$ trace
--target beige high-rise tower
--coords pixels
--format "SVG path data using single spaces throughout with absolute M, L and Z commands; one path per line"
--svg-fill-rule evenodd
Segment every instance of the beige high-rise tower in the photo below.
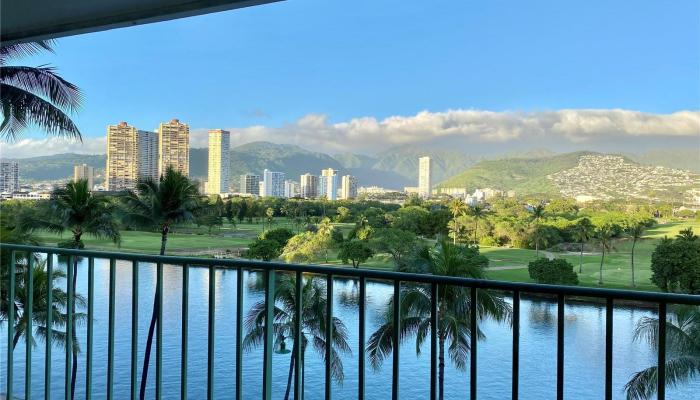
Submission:
M 174 119 L 167 123 L 161 123 L 158 129 L 158 155 L 159 159 L 158 164 L 158 168 L 160 175 L 164 174 L 168 166 L 172 166 L 176 170 L 188 177 L 189 171 L 189 125 L 180 122 L 178 119 Z
M 106 173 L 106 190 L 115 191 L 129 189 L 134 189 L 138 178 L 138 132 L 136 128 L 127 124 L 126 122 L 121 122 L 117 125 L 109 125 L 107 128 L 107 150 Z
M 426 198 L 431 196 L 432 184 L 431 157 L 425 156 L 419 158 L 419 171 L 418 190 L 418 194 L 422 197 Z
M 214 129 L 209 131 L 208 152 L 208 178 L 206 186 L 206 194 L 220 194 L 229 192 L 230 158 L 230 132 L 220 129 Z
M 88 185 L 88 190 L 92 191 L 94 184 L 94 171 L 93 167 L 89 166 L 85 164 L 80 165 L 74 165 L 74 175 L 73 180 L 74 182 L 80 180 L 86 180 Z

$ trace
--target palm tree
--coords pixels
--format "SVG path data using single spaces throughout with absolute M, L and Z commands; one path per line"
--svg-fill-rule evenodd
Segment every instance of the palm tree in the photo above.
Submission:
M 326 313 L 327 307 L 326 288 L 313 279 L 307 279 L 302 286 L 302 295 L 301 332 L 296 332 L 296 321 L 295 308 L 297 303 L 296 284 L 296 277 L 287 274 L 280 276 L 275 291 L 275 303 L 273 333 L 276 340 L 274 346 L 282 349 L 286 348 L 286 338 L 296 343 L 294 339 L 300 334 L 302 360 L 300 365 L 302 370 L 305 351 L 310 344 L 324 360 L 328 356 L 325 352 L 326 346 Z M 342 382 L 344 378 L 343 366 L 340 354 L 351 354 L 348 338 L 347 328 L 339 318 L 333 317 L 331 368 L 333 378 L 338 382 Z M 243 341 L 243 349 L 249 350 L 262 344 L 264 339 L 266 322 L 265 301 L 254 304 L 246 317 L 245 324 L 247 333 Z M 289 399 L 291 385 L 295 363 L 299 362 L 295 345 L 292 346 L 287 383 L 284 400 Z
M 577 223 L 574 227 L 574 230 L 572 234 L 573 238 L 580 243 L 579 273 L 582 273 L 582 266 L 583 256 L 584 244 L 590 240 L 594 232 L 594 228 L 592 224 L 589 219 L 584 217 L 580 220 Z
M 124 207 L 124 219 L 126 223 L 148 229 L 158 229 L 161 234 L 161 242 L 160 255 L 165 255 L 166 246 L 169 232 L 174 224 L 194 221 L 195 213 L 200 207 L 202 198 L 198 192 L 197 186 L 181 173 L 169 166 L 158 182 L 147 180 L 139 183 L 135 191 L 130 191 L 123 197 Z M 157 322 L 158 306 L 158 298 L 160 294 L 156 291 L 154 298 L 154 305 L 149 328 L 143 365 L 140 389 L 140 399 L 144 400 L 154 331 Z
M 534 222 L 534 228 L 532 232 L 535 238 L 536 258 L 539 258 L 539 244 L 544 234 L 539 225 L 542 219 L 546 218 L 545 213 L 545 206 L 541 203 L 536 206 L 532 208 L 532 218 Z
M 470 317 L 470 289 L 461 287 L 440 285 L 437 293 L 438 305 L 438 360 L 439 400 L 444 399 L 445 350 L 453 363 L 460 371 L 466 368 L 470 347 L 471 334 L 475 334 L 480 338 L 485 338 L 480 329 L 475 333 L 471 332 Z M 437 275 L 478 278 L 485 278 L 484 270 L 488 264 L 488 259 L 480 254 L 476 248 L 455 246 L 442 238 L 435 247 L 420 252 L 417 260 L 410 268 L 415 272 L 431 273 Z M 429 289 L 420 285 L 404 285 L 401 292 L 400 309 L 401 316 L 400 337 L 403 341 L 416 334 L 416 351 L 419 355 L 421 347 L 430 334 L 431 306 L 431 294 Z M 388 302 L 382 325 L 372 334 L 367 344 L 367 351 L 373 368 L 378 369 L 382 363 L 393 351 L 393 303 L 396 299 L 391 298 Z M 500 297 L 484 290 L 479 290 L 477 309 L 479 321 L 490 317 L 497 321 L 510 323 L 512 311 L 510 305 Z
M 479 220 L 485 218 L 488 212 L 484 206 L 476 204 L 469 208 L 469 213 L 474 219 L 474 243 L 478 245 L 477 233 Z
M 666 327 L 666 345 L 667 357 L 665 365 L 665 385 L 676 386 L 676 385 L 693 381 L 700 373 L 700 308 L 696 306 L 680 305 L 670 306 L 669 318 Z M 626 395 L 628 400 L 646 400 L 652 398 L 657 388 L 657 366 L 652 366 L 636 373 L 625 386 Z M 658 350 L 659 319 L 650 317 L 643 317 L 636 325 L 634 339 L 647 341 L 653 350 Z
M 599 279 L 598 284 L 601 285 L 603 284 L 603 268 L 605 256 L 606 251 L 612 251 L 612 243 L 613 230 L 611 226 L 606 224 L 596 229 L 595 235 L 601 247 L 601 259 L 599 271 Z
M 83 248 L 82 236 L 86 234 L 99 238 L 108 238 L 119 245 L 120 239 L 120 234 L 113 214 L 114 208 L 106 196 L 96 196 L 90 191 L 87 180 L 81 179 L 67 183 L 65 187 L 54 190 L 50 200 L 39 208 L 38 212 L 34 214 L 28 214 L 19 220 L 24 230 L 30 231 L 38 229 L 42 229 L 61 234 L 68 230 L 72 233 L 72 241 L 60 245 L 72 248 Z M 71 398 L 74 398 L 75 384 L 77 375 L 78 347 L 73 347 Z M 67 268 L 73 268 L 73 287 L 77 286 L 78 257 L 74 257 L 73 265 Z M 77 332 L 74 319 L 72 328 L 73 336 L 72 340 L 77 343 Z M 76 313 L 74 301 L 71 313 Z
M 456 199 L 451 200 L 448 206 L 453 217 L 454 228 L 453 240 L 453 244 L 456 244 L 458 234 L 460 230 L 458 218 L 466 213 L 467 207 L 465 203 L 459 198 L 454 198 Z
M 538 205 L 532 208 L 532 215 L 533 221 L 534 219 L 537 224 L 539 224 L 540 220 L 544 219 L 546 218 L 545 211 L 545 206 L 542 204 L 538 204 Z
M 271 229 L 271 227 L 273 220 L 274 213 L 274 209 L 270 207 L 267 207 L 265 211 L 265 215 L 268 223 L 268 229 Z M 263 223 L 263 231 L 265 230 L 264 225 Z
M 331 239 L 331 235 L 334 228 L 329 218 L 328 217 L 324 217 L 318 227 L 317 233 L 324 242 L 324 246 L 325 263 L 328 263 L 328 247 Z
M 80 132 L 69 116 L 79 109 L 83 97 L 78 87 L 62 78 L 57 74 L 55 68 L 45 65 L 34 67 L 7 65 L 12 59 L 36 54 L 42 51 L 48 51 L 53 52 L 53 41 L 39 41 L 37 42 L 12 44 L 0 46 L 0 110 L 4 117 L 0 127 L 0 139 L 14 140 L 25 130 L 31 126 L 37 126 L 49 135 L 72 138 L 82 140 Z
M 636 287 L 635 280 L 635 274 L 634 261 L 635 249 L 637 241 L 641 238 L 644 233 L 646 229 L 646 225 L 641 221 L 633 221 L 631 225 L 627 227 L 627 231 L 628 235 L 632 238 L 631 259 L 631 281 L 632 287 Z

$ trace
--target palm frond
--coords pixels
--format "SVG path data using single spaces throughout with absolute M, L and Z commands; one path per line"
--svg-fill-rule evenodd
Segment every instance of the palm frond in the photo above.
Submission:
M 47 99 L 56 106 L 65 110 L 70 113 L 76 112 L 80 107 L 83 97 L 79 88 L 58 75 L 55 68 L 47 66 L 32 67 L 20 66 L 3 66 L 0 70 L 0 82 L 11 85 L 43 97 Z

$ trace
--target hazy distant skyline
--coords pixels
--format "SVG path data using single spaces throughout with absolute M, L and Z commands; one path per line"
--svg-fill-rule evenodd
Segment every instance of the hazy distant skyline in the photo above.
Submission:
M 435 2 L 363 1 L 295 0 L 168 22 L 59 39 L 55 54 L 18 60 L 17 64 L 36 65 L 49 63 L 57 67 L 61 75 L 80 86 L 85 94 L 85 105 L 75 120 L 86 139 L 82 145 L 47 138 L 31 131 L 15 143 L 3 144 L 3 157 L 22 157 L 66 152 L 105 153 L 105 126 L 124 120 L 141 129 L 152 130 L 162 121 L 178 118 L 192 127 L 192 147 L 206 147 L 206 129 L 223 128 L 231 131 L 231 146 L 257 140 L 294 144 L 329 153 L 348 151 L 372 154 L 396 145 L 442 142 L 459 146 L 496 147 L 505 151 L 526 146 L 560 149 L 605 146 L 607 141 L 623 148 L 627 142 L 642 149 L 660 144 L 678 148 L 700 143 L 700 6 L 697 1 L 657 2 L 590 2 L 575 4 L 548 1 L 475 3 L 456 1 Z

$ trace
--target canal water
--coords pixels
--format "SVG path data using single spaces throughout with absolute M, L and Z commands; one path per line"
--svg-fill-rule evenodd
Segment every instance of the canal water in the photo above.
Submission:
M 570 303 L 565 310 L 565 396 L 570 399 L 602 399 L 604 395 L 605 327 L 605 308 L 599 304 Z M 521 353 L 520 399 L 553 400 L 556 396 L 556 302 L 525 298 L 521 302 Z M 216 325 L 215 396 L 222 399 L 234 398 L 235 392 L 236 270 L 218 270 L 216 274 Z M 206 399 L 207 352 L 208 269 L 192 267 L 190 271 L 189 306 L 188 396 L 192 399 Z M 478 344 L 478 398 L 483 399 L 507 399 L 511 393 L 511 328 L 493 321 L 483 321 L 482 326 L 486 338 Z M 649 309 L 633 307 L 617 307 L 614 312 L 614 398 L 624 398 L 623 387 L 634 372 L 655 364 L 656 354 L 647 344 L 633 341 L 633 330 L 640 318 L 655 315 Z M 166 265 L 164 269 L 163 394 L 166 399 L 179 399 L 182 268 Z M 114 392 L 117 399 L 129 398 L 130 379 L 132 266 L 130 262 L 117 262 Z M 342 383 L 334 382 L 332 390 L 336 399 L 356 398 L 357 386 L 358 312 L 352 296 L 358 291 L 356 280 L 336 279 L 334 283 L 334 312 L 347 326 L 352 354 L 342 356 L 345 379 Z M 95 260 L 95 293 L 93 399 L 105 398 L 107 359 L 109 267 L 107 260 Z M 401 399 L 426 399 L 429 391 L 429 342 L 416 354 L 415 338 L 411 338 L 401 345 L 400 394 Z M 143 357 L 143 349 L 151 313 L 156 274 L 155 265 L 141 264 L 139 272 L 139 373 Z M 394 286 L 372 281 L 367 284 L 367 339 L 379 324 Z M 262 380 L 262 347 L 243 353 L 243 392 L 246 399 L 260 399 Z M 313 348 L 309 348 L 305 354 L 305 399 L 322 399 L 324 394 L 324 361 Z M 366 389 L 367 399 L 386 399 L 391 397 L 392 362 L 390 356 L 377 371 L 367 363 Z M 448 360 L 445 377 L 445 398 L 450 399 L 465 399 L 469 397 L 469 373 L 455 368 Z M 290 359 L 290 354 L 273 354 L 273 389 L 275 400 L 284 398 Z M 32 397 L 44 396 L 44 344 L 38 340 L 32 359 Z M 54 346 L 52 361 L 52 394 L 63 397 L 64 349 Z M 86 325 L 77 327 L 81 351 L 79 358 L 76 398 L 85 398 L 85 359 Z M 24 394 L 24 340 L 15 349 L 14 392 Z M 255 273 L 245 272 L 244 311 L 263 298 L 263 294 L 254 288 Z M 667 389 L 669 399 L 695 399 L 700 387 L 699 380 L 681 387 Z M 6 325 L 1 325 L 0 348 L 0 393 L 5 393 L 7 338 Z M 79 263 L 77 292 L 87 297 L 87 260 Z M 152 363 L 149 377 L 148 398 L 152 398 L 155 369 Z M 65 268 L 65 263 L 57 263 L 57 268 Z

